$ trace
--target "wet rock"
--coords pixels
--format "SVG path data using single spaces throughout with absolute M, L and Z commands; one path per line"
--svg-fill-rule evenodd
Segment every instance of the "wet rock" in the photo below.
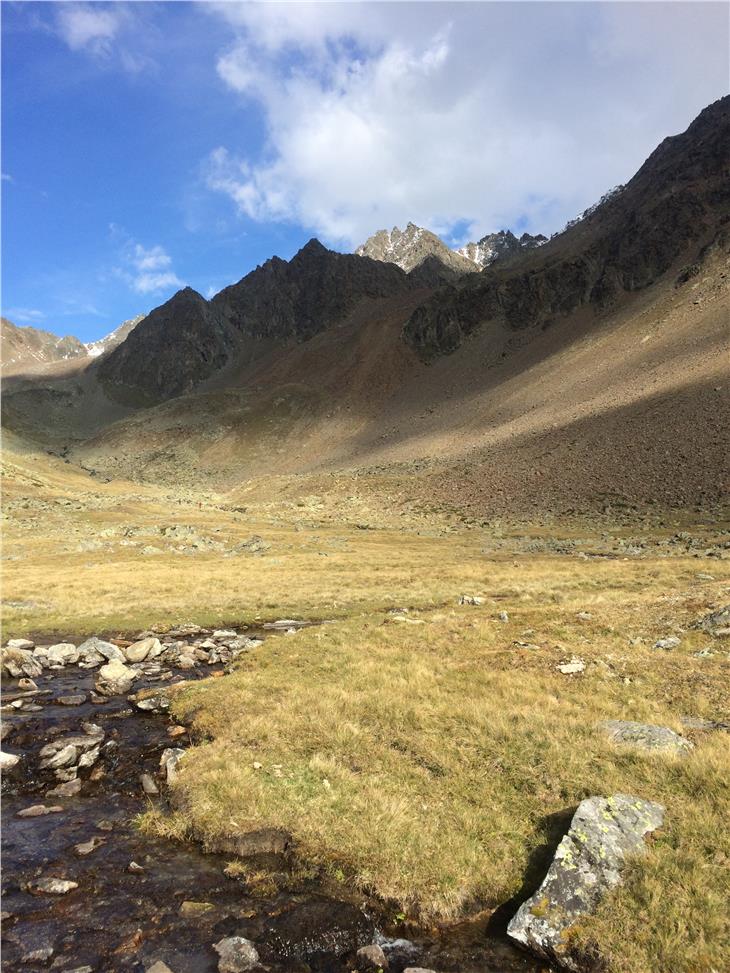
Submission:
M 591 613 L 584 611 L 580 611 L 576 613 L 576 617 L 578 620 L 585 621 L 591 620 L 593 616 Z
M 130 697 L 130 700 L 138 710 L 149 712 L 165 712 L 169 709 L 171 700 L 169 694 L 163 689 L 152 693 L 145 691 Z
M 31 650 L 35 647 L 35 643 L 31 640 L 20 638 L 13 639 L 10 639 L 7 643 L 7 648 L 19 650 Z
M 36 691 L 38 687 L 34 680 L 29 678 L 20 678 L 18 684 L 18 688 L 22 690 L 29 691 Z
M 417 958 L 421 951 L 417 945 L 408 939 L 402 938 L 390 938 L 385 936 L 380 933 L 376 933 L 374 939 L 375 944 L 379 946 L 385 954 L 390 964 L 395 965 L 407 966 L 411 962 Z
M 140 781 L 144 793 L 151 796 L 159 794 L 159 789 L 150 774 L 145 773 L 140 776 Z
M 79 650 L 73 643 L 59 643 L 51 646 L 36 649 L 35 654 L 44 661 L 44 664 L 48 666 L 63 666 L 76 664 L 82 656 Z
M 66 706 L 81 706 L 86 700 L 86 694 L 79 694 L 77 695 L 71 695 L 59 697 L 56 701 L 58 704 Z
M 88 841 L 76 844 L 74 847 L 74 851 L 77 856 L 82 857 L 88 856 L 107 839 L 99 836 L 93 836 Z
M 29 884 L 28 889 L 34 894 L 64 895 L 78 887 L 78 883 L 68 880 L 51 877 L 46 878 L 40 878 Z
M 560 843 L 547 875 L 537 892 L 521 906 L 509 924 L 507 932 L 510 938 L 551 963 L 556 963 L 577 973 L 583 968 L 581 958 L 572 954 L 569 943 L 569 931 L 583 917 L 592 913 L 609 890 L 619 884 L 626 857 L 645 852 L 644 836 L 660 827 L 663 821 L 664 809 L 661 805 L 628 795 L 617 794 L 608 798 L 594 797 L 582 801 L 573 817 L 569 831 Z
M 77 747 L 70 745 L 62 745 L 49 756 L 44 756 L 44 752 L 50 748 L 55 746 L 55 744 L 49 744 L 41 750 L 41 761 L 40 765 L 42 769 L 56 769 L 75 765 L 78 759 L 79 753 Z
M 45 946 L 41 946 L 23 955 L 22 960 L 23 963 L 32 964 L 45 964 L 50 960 L 54 953 L 54 947 L 50 945 Z
M 43 669 L 41 664 L 30 651 L 13 648 L 3 648 L 0 652 L 0 667 L 2 671 L 2 678 L 9 678 L 20 679 L 24 676 L 33 679 L 42 675 Z
M 627 744 L 646 751 L 658 751 L 675 754 L 681 756 L 686 755 L 693 747 L 692 743 L 684 737 L 665 727 L 629 721 L 611 720 L 602 722 L 599 726 L 613 742 Z
M 569 662 L 561 664 L 556 667 L 558 671 L 564 674 L 577 674 L 583 672 L 586 667 L 585 661 L 574 656 Z
M 112 832 L 115 828 L 115 824 L 112 820 L 108 819 L 102 819 L 96 823 L 96 827 L 100 830 L 107 832 Z
M 654 644 L 654 648 L 658 649 L 669 650 L 675 648 L 681 644 L 681 638 L 674 636 L 670 636 L 657 640 Z
M 404 969 L 403 973 L 434 973 L 436 972 L 428 968 L 418 967 L 408 967 Z
M 156 961 L 151 967 L 147 968 L 146 973 L 174 973 L 165 963 L 161 961 Z
M 374 944 L 362 947 L 356 951 L 356 968 L 363 973 L 374 970 L 382 969 L 383 970 L 387 969 L 389 965 L 388 960 L 381 946 Z
M 0 751 L 0 770 L 4 771 L 9 770 L 16 766 L 20 760 L 19 756 Z
M 121 649 L 110 642 L 100 639 L 96 637 L 92 637 L 81 644 L 77 649 L 86 662 L 101 662 L 105 659 L 110 662 L 117 661 L 123 663 L 126 661 L 123 653 Z
M 115 660 L 101 667 L 95 687 L 97 692 L 105 696 L 120 695 L 129 692 L 133 682 L 139 674 L 122 662 Z
M 213 947 L 219 955 L 218 967 L 219 973 L 246 973 L 258 965 L 259 957 L 254 945 L 251 941 L 242 937 L 231 937 L 220 940 Z
M 208 913 L 215 910 L 216 907 L 213 903 L 188 900 L 182 902 L 179 911 L 179 915 L 184 918 L 197 918 Z
M 82 787 L 82 783 L 80 779 L 76 778 L 64 783 L 60 784 L 45 793 L 47 797 L 70 797 L 75 796 L 80 793 Z
M 163 650 L 160 640 L 156 637 L 148 637 L 134 643 L 123 649 L 127 661 L 135 663 L 153 659 L 162 654 Z
M 71 767 L 57 769 L 53 772 L 56 779 L 63 782 L 69 782 L 77 778 L 78 769 L 75 765 Z
M 49 814 L 62 812 L 65 808 L 58 806 L 46 806 L 42 804 L 37 804 L 17 812 L 16 816 L 21 818 L 45 816 Z
M 160 767 L 164 774 L 168 784 L 172 783 L 176 778 L 178 773 L 177 768 L 181 760 L 185 755 L 185 750 L 178 748 L 168 748 L 163 751 L 160 761 Z
M 100 752 L 100 747 L 96 747 L 85 752 L 79 759 L 78 764 L 79 769 L 91 767 L 96 763 L 99 758 Z
M 458 600 L 459 605 L 478 606 L 482 605 L 484 602 L 484 598 L 477 596 L 462 594 Z
M 260 854 L 283 854 L 289 846 L 291 838 L 286 832 L 276 829 L 267 828 L 251 832 L 217 836 L 203 839 L 203 846 L 206 853 L 221 854 L 229 854 L 242 857 Z
M 167 733 L 171 738 L 176 738 L 184 735 L 188 732 L 184 726 L 175 725 L 168 728 Z
M 135 861 L 130 861 L 127 867 L 127 871 L 132 874 L 143 874 L 146 869 Z
M 238 633 L 233 630 L 214 630 L 212 637 L 215 640 L 224 640 L 233 638 L 237 637 Z

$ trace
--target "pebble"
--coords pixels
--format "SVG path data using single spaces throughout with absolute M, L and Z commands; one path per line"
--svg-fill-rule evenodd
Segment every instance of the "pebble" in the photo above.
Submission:
M 141 874 L 145 872 L 145 868 L 134 861 L 131 861 L 127 867 L 127 872 L 134 874 Z
M 356 959 L 357 970 L 366 971 L 382 969 L 383 970 L 387 969 L 389 965 L 388 960 L 381 946 L 376 944 L 373 944 L 362 947 L 357 950 Z
M 84 857 L 90 854 L 101 844 L 107 839 L 99 836 L 93 836 L 88 841 L 76 844 L 73 849 L 78 856 Z
M 507 611 L 500 611 L 498 617 L 501 622 L 505 623 L 509 622 L 509 615 Z

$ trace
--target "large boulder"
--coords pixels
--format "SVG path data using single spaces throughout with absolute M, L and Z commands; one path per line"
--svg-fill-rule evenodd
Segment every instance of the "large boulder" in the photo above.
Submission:
M 137 663 L 147 660 L 152 660 L 162 653 L 163 649 L 159 639 L 155 637 L 148 637 L 140 640 L 124 648 L 123 652 L 128 662 Z
M 688 739 L 666 727 L 629 721 L 615 720 L 609 720 L 600 724 L 600 729 L 614 742 L 631 746 L 638 749 L 650 752 L 659 752 L 679 756 L 685 756 L 693 749 L 693 745 Z
M 18 679 L 23 677 L 34 678 L 42 675 L 42 667 L 39 661 L 34 658 L 30 650 L 6 647 L 0 650 L 0 671 L 3 679 Z
M 119 695 L 128 693 L 134 680 L 138 677 L 139 673 L 129 667 L 122 662 L 115 660 L 101 667 L 95 686 L 97 692 L 101 695 L 106 696 Z
M 78 648 L 72 643 L 64 642 L 45 647 L 37 647 L 33 654 L 38 657 L 45 666 L 62 666 L 75 664 L 79 661 L 81 654 Z
M 537 892 L 521 906 L 509 924 L 507 932 L 511 939 L 548 961 L 578 973 L 582 969 L 580 959 L 571 949 L 568 935 L 579 920 L 594 911 L 606 893 L 619 883 L 627 856 L 645 853 L 644 835 L 661 827 L 665 811 L 661 805 L 632 796 L 617 794 L 607 798 L 593 797 L 582 801 L 575 813 L 568 832 L 561 842 L 545 879 Z
M 250 940 L 242 937 L 235 936 L 220 940 L 213 947 L 219 955 L 218 969 L 220 973 L 246 973 L 256 967 L 259 962 L 259 957 L 254 945 Z
M 110 662 L 115 661 L 124 663 L 126 659 L 121 649 L 113 644 L 97 637 L 91 637 L 82 643 L 78 648 L 80 654 L 87 663 L 94 663 L 98 664 L 105 659 Z

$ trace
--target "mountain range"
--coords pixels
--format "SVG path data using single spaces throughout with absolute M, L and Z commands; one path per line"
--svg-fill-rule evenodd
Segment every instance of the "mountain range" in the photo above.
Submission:
M 730 97 L 707 107 L 683 134 L 664 139 L 632 179 L 549 240 L 502 231 L 455 251 L 429 231 L 416 226 L 377 232 L 353 254 L 335 253 L 313 239 L 289 261 L 274 257 L 208 301 L 189 287 L 93 346 L 4 324 L 5 400 L 3 422 L 23 442 L 52 449 L 105 475 L 207 484 L 221 489 L 274 474 L 312 479 L 345 470 L 408 484 L 408 490 L 473 511 L 586 508 L 607 502 L 674 505 L 719 503 L 727 457 L 727 359 L 730 233 Z

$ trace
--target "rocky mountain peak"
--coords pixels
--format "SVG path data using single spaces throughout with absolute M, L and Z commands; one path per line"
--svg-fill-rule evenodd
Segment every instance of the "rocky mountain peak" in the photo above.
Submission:
M 359 256 L 367 256 L 377 260 L 395 264 L 408 273 L 416 268 L 428 257 L 435 257 L 452 270 L 462 273 L 470 273 L 476 269 L 472 263 L 452 250 L 434 233 L 409 221 L 404 231 L 395 225 L 392 230 L 379 230 L 354 252 Z

